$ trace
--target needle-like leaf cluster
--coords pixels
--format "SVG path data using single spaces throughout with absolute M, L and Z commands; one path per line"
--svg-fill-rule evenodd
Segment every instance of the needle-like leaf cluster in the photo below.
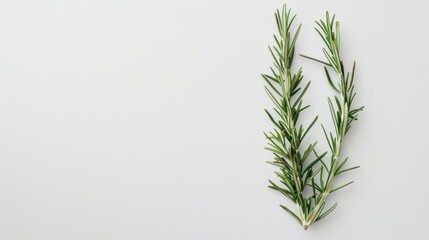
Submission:
M 328 133 L 322 125 L 330 149 L 330 164 L 324 163 L 324 157 L 328 155 L 328 151 L 317 155 L 316 148 L 317 141 L 303 147 L 303 141 L 309 131 L 317 121 L 318 116 L 306 127 L 299 123 L 299 114 L 310 106 L 303 104 L 303 98 L 310 85 L 310 82 L 303 84 L 303 76 L 301 67 L 294 74 L 292 68 L 295 50 L 295 45 L 301 28 L 301 24 L 292 35 L 292 25 L 297 15 L 291 15 L 291 10 L 283 6 L 282 11 L 277 10 L 275 16 L 278 32 L 274 35 L 275 45 L 269 48 L 272 57 L 274 67 L 270 67 L 271 73 L 261 75 L 268 85 L 264 88 L 275 106 L 272 111 L 265 110 L 274 127 L 272 131 L 264 133 L 268 141 L 267 149 L 273 153 L 274 159 L 268 163 L 278 167 L 278 171 L 275 172 L 280 182 L 278 184 L 270 180 L 269 187 L 279 192 L 288 198 L 296 207 L 295 211 L 283 205 L 279 205 L 306 229 L 311 224 L 322 219 L 334 210 L 337 204 L 325 210 L 325 201 L 329 194 L 352 183 L 352 182 L 333 188 L 333 177 L 358 167 L 344 169 L 347 159 L 339 162 L 342 141 L 344 136 L 363 107 L 352 109 L 352 103 L 356 95 L 353 84 L 355 68 L 354 63 L 351 74 L 345 72 L 339 53 L 340 46 L 339 25 L 327 12 L 325 21 L 320 20 L 316 22 L 318 26 L 316 30 L 326 45 L 323 51 L 327 61 L 323 61 L 309 57 L 305 57 L 324 64 L 324 69 L 328 82 L 336 93 L 332 100 L 328 97 L 328 102 L 335 129 L 334 133 Z M 331 69 L 337 74 L 338 80 L 334 81 L 329 72 Z

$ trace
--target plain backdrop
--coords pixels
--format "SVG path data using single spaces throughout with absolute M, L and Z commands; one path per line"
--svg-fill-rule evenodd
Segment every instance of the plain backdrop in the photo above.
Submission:
M 342 55 L 348 69 L 356 59 L 356 105 L 366 105 L 365 109 L 346 137 L 343 156 L 349 156 L 351 165 L 361 165 L 360 169 L 337 179 L 337 185 L 354 179 L 354 184 L 330 196 L 329 203 L 338 202 L 339 206 L 331 215 L 305 231 L 278 206 L 288 202 L 280 194 L 266 187 L 269 179 L 275 179 L 274 168 L 264 162 L 272 157 L 264 148 L 263 131 L 273 128 L 262 109 L 272 106 L 264 91 L 260 73 L 267 72 L 272 61 L 267 46 L 273 43 L 272 35 L 275 31 L 274 10 L 282 6 L 283 1 L 216 0 L 150 1 L 116 0 L 0 0 L 0 240 L 78 240 L 141 239 L 145 240 L 292 239 L 428 239 L 428 153 L 429 19 L 427 1 L 415 0 L 348 1 L 292 0 L 287 2 L 303 26 L 296 52 L 322 58 L 322 43 L 314 30 L 314 20 L 323 17 L 326 10 L 336 13 L 341 25 Z M 304 101 L 312 106 L 301 118 L 305 124 L 317 113 L 321 119 L 308 137 L 319 140 L 321 149 L 326 148 L 319 123 L 330 125 L 326 98 L 333 94 L 326 82 L 321 66 L 297 56 L 295 66 L 303 66 L 306 81 L 313 81 Z

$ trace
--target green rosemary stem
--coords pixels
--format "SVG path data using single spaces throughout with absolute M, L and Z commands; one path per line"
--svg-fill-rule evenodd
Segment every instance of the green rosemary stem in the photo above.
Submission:
M 293 179 L 296 190 L 295 195 L 297 201 L 296 204 L 298 217 L 302 220 L 305 219 L 305 211 L 300 203 L 304 203 L 305 199 L 303 195 L 303 184 L 301 174 L 301 167 L 299 163 L 295 161 L 297 153 L 299 155 L 299 140 L 297 137 L 297 133 L 295 123 L 296 119 L 293 118 L 292 92 L 294 89 L 292 88 L 294 80 L 291 73 L 293 54 L 295 47 L 294 43 L 291 44 L 290 34 L 289 30 L 293 21 L 290 20 L 290 10 L 286 11 L 286 6 L 284 6 L 282 12 L 281 17 L 278 13 L 278 18 L 283 25 L 280 33 L 282 46 L 280 46 L 282 55 L 280 62 L 284 61 L 283 66 L 284 70 L 280 69 L 280 76 L 282 92 L 282 99 L 285 103 L 283 107 L 284 111 L 282 113 L 283 117 L 286 121 L 288 131 L 290 135 L 289 146 L 287 146 L 286 141 L 284 146 L 287 150 L 288 158 L 291 159 Z
M 331 86 L 338 94 L 334 96 L 335 102 L 334 105 L 329 97 L 328 99 L 331 115 L 335 128 L 334 137 L 329 133 L 330 138 L 323 127 L 331 152 L 331 162 L 326 181 L 324 185 L 321 179 L 321 190 L 315 205 L 311 212 L 306 220 L 305 225 L 310 225 L 324 217 L 332 211 L 336 206 L 336 204 L 324 213 L 321 213 L 325 205 L 326 200 L 329 194 L 352 183 L 350 182 L 334 189 L 333 184 L 334 178 L 337 174 L 358 168 L 354 167 L 343 170 L 341 169 L 348 159 L 346 158 L 343 162 L 339 163 L 343 140 L 353 121 L 357 119 L 358 113 L 363 110 L 363 107 L 350 110 L 355 95 L 353 82 L 354 78 L 355 64 L 354 62 L 351 76 L 345 72 L 343 63 L 340 57 L 340 46 L 339 23 L 335 21 L 335 14 L 331 19 L 328 12 L 326 14 L 326 21 L 320 20 L 316 22 L 319 28 L 316 30 L 322 38 L 328 49 L 323 48 L 323 52 L 326 58 L 327 62 L 304 56 L 305 57 L 316 61 L 325 65 L 324 69 L 328 81 Z M 331 78 L 327 67 L 335 71 L 339 80 L 336 87 Z
M 302 98 L 305 94 L 310 84 L 309 81 L 303 88 L 300 84 L 303 78 L 301 67 L 294 74 L 292 68 L 295 49 L 295 45 L 301 26 L 301 24 L 293 35 L 291 32 L 291 27 L 296 15 L 291 15 L 291 10 L 284 6 L 281 11 L 277 10 L 275 16 L 277 25 L 278 33 L 274 35 L 275 45 L 269 48 L 273 59 L 274 67 L 271 68 L 271 74 L 261 74 L 267 84 L 265 88 L 268 95 L 274 104 L 273 112 L 266 110 L 268 116 L 274 126 L 274 130 L 264 134 L 268 141 L 268 147 L 265 148 L 273 153 L 275 160 L 267 162 L 277 167 L 280 171 L 275 172 L 281 184 L 278 184 L 271 181 L 269 187 L 281 193 L 294 203 L 296 207 L 296 212 L 292 211 L 283 205 L 279 205 L 300 224 L 302 225 L 305 221 L 314 203 L 313 198 L 306 198 L 304 194 L 305 186 L 312 186 L 315 192 L 315 185 L 313 179 L 317 173 L 312 171 L 312 166 L 318 162 L 322 158 L 313 159 L 309 166 L 304 167 L 305 161 L 311 158 L 309 155 L 314 149 L 315 143 L 309 145 L 304 152 L 300 152 L 300 146 L 305 136 L 317 120 L 317 116 L 307 128 L 298 123 L 300 113 L 310 106 L 302 106 L 303 102 Z M 312 185 L 308 184 L 313 181 Z
M 333 180 L 338 167 L 338 162 L 340 155 L 342 146 L 343 138 L 345 134 L 345 125 L 342 125 L 341 129 L 337 134 L 336 138 L 334 151 L 332 153 L 332 159 L 329 174 L 325 184 L 324 191 L 321 192 L 320 197 L 305 223 L 304 224 L 304 230 L 310 225 L 315 222 L 320 214 L 321 209 L 325 204 L 327 198 L 329 194 L 333 188 Z M 346 95 L 344 91 L 341 92 L 342 107 L 342 111 L 341 122 L 347 123 L 348 119 L 348 114 L 349 114 L 347 105 L 346 100 Z M 342 74 L 338 74 L 343 83 L 344 78 Z
M 290 159 L 294 159 L 297 154 L 299 154 L 299 147 L 296 129 L 295 122 L 293 118 L 293 111 L 291 102 L 292 100 L 291 87 L 293 80 L 291 74 L 291 69 L 286 67 L 283 77 L 283 80 L 286 76 L 286 80 L 284 80 L 283 84 L 286 84 L 284 95 L 286 114 L 284 116 L 287 120 L 288 128 L 291 133 L 291 138 L 288 150 L 289 155 Z M 303 185 L 301 173 L 301 166 L 296 161 L 292 161 L 292 166 L 293 170 L 294 180 L 297 191 L 296 197 L 298 198 L 298 204 L 296 204 L 297 209 L 298 213 L 298 217 L 303 220 L 306 216 L 305 211 L 300 203 L 305 202 L 305 199 L 303 195 Z M 287 39 L 283 39 L 284 42 L 287 42 Z

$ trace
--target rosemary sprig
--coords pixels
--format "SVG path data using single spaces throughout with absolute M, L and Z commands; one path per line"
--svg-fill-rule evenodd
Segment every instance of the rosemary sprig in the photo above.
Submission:
M 321 219 L 331 212 L 337 206 L 335 204 L 323 214 L 319 214 L 324 207 L 326 199 L 329 194 L 353 183 L 353 181 L 335 188 L 333 182 L 334 177 L 342 173 L 358 168 L 358 166 L 346 169 L 342 169 L 349 158 L 346 158 L 340 162 L 340 155 L 344 137 L 350 128 L 353 121 L 357 120 L 358 113 L 365 107 L 354 108 L 351 106 L 356 95 L 354 88 L 355 67 L 357 63 L 353 63 L 351 74 L 345 71 L 343 63 L 340 56 L 340 33 L 339 22 L 335 20 L 335 15 L 331 18 L 327 11 L 325 21 L 322 20 L 316 21 L 317 27 L 315 29 L 322 39 L 326 47 L 322 49 L 327 61 L 324 61 L 302 55 L 300 55 L 323 64 L 325 73 L 329 84 L 336 93 L 333 98 L 334 102 L 328 97 L 328 103 L 330 110 L 333 123 L 335 128 L 335 132 L 328 135 L 322 124 L 323 130 L 331 152 L 331 162 L 329 168 L 326 168 L 328 174 L 325 181 L 320 180 L 320 191 L 316 201 L 316 204 L 309 215 L 306 223 L 309 225 Z M 333 70 L 337 75 L 338 81 L 334 83 L 330 75 L 329 70 Z
M 316 30 L 322 38 L 326 45 L 323 51 L 327 61 L 320 60 L 306 56 L 305 57 L 323 64 L 328 82 L 335 91 L 334 102 L 328 97 L 328 102 L 336 132 L 328 134 L 322 125 L 330 150 L 330 164 L 326 164 L 323 160 L 327 153 L 318 154 L 315 149 L 317 142 L 301 147 L 304 138 L 317 120 L 318 116 L 306 127 L 298 123 L 300 113 L 309 107 L 309 105 L 303 106 L 303 98 L 311 83 L 306 83 L 304 87 L 300 86 L 303 79 L 301 67 L 293 74 L 292 66 L 296 43 L 301 27 L 299 26 L 294 34 L 291 33 L 291 28 L 296 15 L 291 15 L 291 10 L 284 5 L 281 11 L 277 10 L 275 16 L 278 33 L 274 35 L 275 45 L 269 48 L 274 61 L 270 74 L 261 74 L 267 84 L 265 90 L 274 104 L 273 111 L 265 110 L 274 127 L 272 131 L 264 133 L 268 141 L 268 150 L 274 153 L 274 160 L 268 162 L 279 169 L 276 174 L 280 181 L 279 185 L 270 180 L 269 187 L 281 193 L 294 203 L 297 211 L 293 211 L 285 206 L 279 205 L 306 229 L 312 224 L 324 218 L 336 208 L 336 203 L 325 211 L 325 206 L 328 195 L 352 183 L 353 182 L 334 188 L 333 179 L 339 174 L 358 168 L 355 167 L 344 169 L 347 159 L 340 161 L 340 157 L 343 140 L 353 121 L 357 120 L 358 113 L 362 111 L 363 107 L 352 109 L 352 103 L 356 95 L 353 84 L 355 68 L 354 62 L 351 74 L 345 72 L 339 53 L 340 46 L 339 25 L 327 12 L 325 21 L 320 20 L 316 22 L 318 26 Z M 336 82 L 331 78 L 329 70 L 336 72 L 338 77 Z
M 323 158 L 326 153 L 316 157 L 305 167 L 306 162 L 310 159 L 310 155 L 316 146 L 315 142 L 306 147 L 303 153 L 299 150 L 304 138 L 317 120 L 317 115 L 314 119 L 308 126 L 298 125 L 299 114 L 310 106 L 303 106 L 303 101 L 302 99 L 310 85 L 309 81 L 303 88 L 301 84 L 303 77 L 301 67 L 297 72 L 292 73 L 292 65 L 294 57 L 295 45 L 301 28 L 301 24 L 293 35 L 291 32 L 291 27 L 296 16 L 291 14 L 291 10 L 284 5 L 282 11 L 277 10 L 275 14 L 278 33 L 274 35 L 275 45 L 269 48 L 274 61 L 274 67 L 271 68 L 271 74 L 262 74 L 263 79 L 267 82 L 265 89 L 268 95 L 274 104 L 274 108 L 272 112 L 265 110 L 269 118 L 275 126 L 275 130 L 265 133 L 269 145 L 266 149 L 274 153 L 274 161 L 268 162 L 280 168 L 276 173 L 280 180 L 281 186 L 271 181 L 269 187 L 280 192 L 294 203 L 296 207 L 296 213 L 285 206 L 279 205 L 306 229 L 307 219 L 313 208 L 315 203 L 318 190 L 314 179 L 322 169 L 321 167 L 313 172 L 313 166 Z M 311 186 L 313 191 L 313 195 L 307 198 L 304 194 L 306 186 Z

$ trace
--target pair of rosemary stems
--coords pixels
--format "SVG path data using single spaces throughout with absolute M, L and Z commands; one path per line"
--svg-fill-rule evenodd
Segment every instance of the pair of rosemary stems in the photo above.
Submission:
M 345 166 L 348 158 L 342 159 L 340 155 L 344 137 L 350 128 L 353 121 L 357 120 L 358 113 L 363 110 L 363 107 L 353 108 L 352 104 L 356 94 L 354 90 L 354 84 L 355 62 L 350 73 L 346 72 L 340 56 L 340 46 L 339 23 L 335 21 L 335 14 L 332 18 L 327 11 L 325 20 L 318 20 L 316 30 L 325 44 L 323 51 L 326 61 L 320 60 L 302 55 L 301 56 L 315 61 L 322 64 L 327 79 L 335 94 L 328 102 L 335 131 L 328 133 L 322 124 L 322 128 L 329 146 L 329 150 L 320 154 L 316 152 L 317 141 L 303 147 L 303 140 L 317 121 L 318 116 L 306 127 L 299 123 L 299 114 L 310 106 L 303 106 L 303 98 L 310 85 L 310 81 L 302 88 L 303 76 L 301 67 L 294 73 L 292 69 L 295 50 L 295 45 L 302 25 L 299 25 L 295 33 L 291 35 L 291 27 L 296 16 L 291 14 L 291 10 L 284 5 L 281 11 L 277 10 L 275 16 L 278 32 L 274 35 L 275 45 L 269 48 L 274 61 L 270 74 L 261 74 L 266 83 L 265 90 L 274 104 L 273 111 L 265 110 L 274 127 L 272 131 L 264 133 L 269 142 L 266 149 L 274 153 L 274 160 L 269 162 L 280 170 L 275 172 L 280 181 L 279 185 L 270 180 L 270 188 L 276 190 L 292 201 L 296 207 L 295 212 L 285 206 L 279 205 L 306 229 L 312 224 L 324 218 L 336 208 L 336 203 L 329 207 L 325 206 L 328 195 L 352 183 L 347 183 L 338 187 L 334 186 L 334 178 L 343 173 L 358 168 L 358 166 L 347 168 Z M 336 74 L 335 78 L 331 77 L 332 73 Z M 331 159 L 326 162 L 325 157 Z

